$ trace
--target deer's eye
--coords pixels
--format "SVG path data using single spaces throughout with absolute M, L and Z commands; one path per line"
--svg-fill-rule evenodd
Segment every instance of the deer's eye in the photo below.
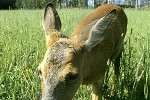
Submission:
M 38 70 L 38 74 L 39 76 L 43 74 L 42 73 L 41 70 Z
M 71 83 L 76 81 L 79 75 L 77 74 L 79 73 L 68 73 L 66 76 L 65 81 L 70 84 Z

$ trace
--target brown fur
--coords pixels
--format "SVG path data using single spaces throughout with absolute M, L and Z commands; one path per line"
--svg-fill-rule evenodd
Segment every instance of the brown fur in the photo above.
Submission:
M 103 84 L 104 74 L 107 68 L 107 60 L 114 60 L 115 68 L 115 73 L 118 77 L 119 70 L 121 53 L 123 48 L 123 40 L 126 32 L 127 26 L 127 18 L 123 10 L 119 6 L 111 4 L 105 5 L 99 7 L 92 13 L 84 18 L 77 26 L 74 30 L 72 34 L 69 38 L 66 37 L 60 33 L 61 24 L 60 19 L 54 6 L 50 2 L 46 7 L 44 15 L 44 27 L 46 35 L 46 42 L 47 50 L 43 61 L 38 68 L 40 73 L 42 89 L 42 100 L 71 100 L 77 90 L 81 84 L 92 84 L 93 90 L 92 100 L 98 100 L 98 98 L 101 98 L 101 91 Z
M 122 8 L 119 6 L 112 4 L 106 4 L 108 5 L 104 5 L 100 6 L 93 12 L 87 16 L 77 25 L 72 34 L 72 35 L 80 33 L 80 32 L 85 26 L 94 21 L 101 18 L 113 9 L 116 9 L 117 10 L 118 18 L 121 23 L 123 30 L 126 31 L 127 27 L 127 19 L 125 14 Z

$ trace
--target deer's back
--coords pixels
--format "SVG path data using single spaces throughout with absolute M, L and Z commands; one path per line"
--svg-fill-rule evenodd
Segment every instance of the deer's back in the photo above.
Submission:
M 126 33 L 127 26 L 126 28 L 127 24 L 127 17 L 124 12 L 122 8 L 120 6 L 112 4 L 104 4 L 106 5 L 99 6 L 95 11 L 88 15 L 77 25 L 72 34 L 73 35 L 80 33 L 83 28 L 87 25 L 91 23 L 96 20 L 101 18 L 111 11 L 111 10 L 116 9 L 119 21 L 120 21 L 122 26 L 120 26 L 124 28 L 123 29 L 124 33 Z

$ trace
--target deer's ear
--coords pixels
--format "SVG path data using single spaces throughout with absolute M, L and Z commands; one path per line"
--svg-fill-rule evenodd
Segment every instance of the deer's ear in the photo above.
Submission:
M 53 4 L 51 3 L 47 4 L 47 5 L 45 9 L 43 20 L 43 27 L 45 31 L 46 35 L 50 35 L 51 32 L 57 32 L 58 30 L 58 33 L 61 29 L 61 21 L 59 16 Z
M 117 18 L 116 11 L 115 9 L 113 10 L 105 15 L 105 16 L 98 20 L 93 26 L 91 30 L 87 40 L 85 41 L 84 48 L 85 49 L 88 51 L 99 43 L 101 39 L 105 33 L 105 32 L 110 24 L 114 18 Z
M 43 20 L 43 27 L 45 31 L 46 40 L 46 44 L 47 48 L 53 44 L 55 42 L 61 37 L 62 37 L 62 34 L 60 34 L 61 26 L 61 21 L 59 16 L 53 4 L 51 3 L 47 4 L 47 5 L 45 9 Z

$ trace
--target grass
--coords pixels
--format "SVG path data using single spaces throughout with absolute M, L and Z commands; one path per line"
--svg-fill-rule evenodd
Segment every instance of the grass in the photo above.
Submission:
M 46 49 L 45 46 L 45 39 L 44 32 L 42 28 L 41 20 L 42 18 L 43 10 L 12 10 L 10 11 L 0 11 L 0 17 L 1 15 L 0 22 L 0 100 L 37 100 L 41 94 L 40 91 L 40 82 L 37 74 L 36 73 L 36 69 L 38 65 L 42 60 Z M 150 20 L 147 18 L 150 18 L 150 14 L 148 10 L 142 10 L 138 11 L 127 9 L 125 11 L 128 17 L 128 29 L 125 40 L 125 46 L 122 59 L 121 60 L 121 74 L 119 77 L 119 82 L 118 80 L 115 92 L 112 92 L 112 88 L 114 83 L 112 82 L 113 76 L 113 72 L 112 68 L 113 64 L 110 65 L 105 78 L 105 82 L 103 90 L 103 98 L 113 100 L 111 99 L 122 100 L 141 100 L 150 99 L 150 77 L 149 79 L 150 71 L 150 51 Z M 69 35 L 72 31 L 76 24 L 86 15 L 92 11 L 91 9 L 60 9 L 58 11 L 62 20 L 62 33 Z M 73 100 L 91 100 L 91 86 L 81 86 L 75 95 Z

